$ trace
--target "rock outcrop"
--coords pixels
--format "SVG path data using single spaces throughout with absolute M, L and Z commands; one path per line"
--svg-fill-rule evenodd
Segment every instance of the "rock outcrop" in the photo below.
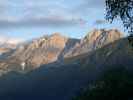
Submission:
M 118 40 L 123 37 L 123 34 L 117 30 L 115 29 L 107 30 L 103 29 L 99 30 L 96 29 L 94 30 L 84 37 L 81 41 L 81 42 L 76 44 L 65 56 L 66 57 L 76 56 L 79 55 L 95 50 L 104 46 L 108 44 L 117 40 Z

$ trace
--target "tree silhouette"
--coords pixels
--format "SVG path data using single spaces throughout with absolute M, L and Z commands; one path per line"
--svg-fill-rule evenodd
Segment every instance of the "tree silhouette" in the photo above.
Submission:
M 120 17 L 120 18 L 122 21 L 125 28 L 129 30 L 127 31 L 132 34 L 133 34 L 133 0 L 106 0 L 106 11 L 107 11 L 106 15 L 106 19 L 111 22 L 115 19 L 115 18 Z

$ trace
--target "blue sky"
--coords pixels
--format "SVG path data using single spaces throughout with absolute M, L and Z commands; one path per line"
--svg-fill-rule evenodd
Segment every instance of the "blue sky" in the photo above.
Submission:
M 79 38 L 84 37 L 86 33 L 94 29 L 95 28 L 117 28 L 123 32 L 123 28 L 119 21 L 116 21 L 112 24 L 107 23 L 104 19 L 105 15 L 105 5 L 104 0 L 0 0 L 0 34 L 1 36 L 14 38 L 25 40 L 41 36 L 45 34 L 51 34 L 55 32 L 59 32 L 64 35 L 67 36 Z

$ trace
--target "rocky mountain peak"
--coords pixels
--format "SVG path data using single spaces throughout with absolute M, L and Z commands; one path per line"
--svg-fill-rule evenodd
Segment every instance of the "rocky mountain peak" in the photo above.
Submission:
M 34 69 L 40 66 L 41 65 L 51 63 L 57 61 L 59 61 L 63 59 L 65 53 L 74 46 L 76 42 L 80 40 L 68 38 L 58 33 L 55 33 L 51 35 L 45 35 L 39 38 L 33 40 L 27 43 L 20 45 L 17 49 L 12 52 L 8 54 L 7 59 L 5 59 L 5 61 L 0 63 L 1 66 L 3 66 L 3 65 L 7 67 L 7 69 L 18 69 L 23 71 L 24 70 L 29 70 Z M 14 66 L 19 66 L 16 68 L 14 68 Z
M 101 37 L 102 38 L 107 38 L 113 40 L 111 41 L 116 40 L 120 38 L 123 37 L 123 34 L 116 29 L 112 29 L 108 30 L 104 29 L 97 30 L 99 29 L 94 29 L 94 30 L 88 33 L 83 40 L 86 41 L 93 42 L 97 40 L 97 39 Z
M 53 45 L 58 46 L 63 48 L 64 47 L 67 40 L 67 38 L 61 35 L 59 34 L 61 33 L 55 33 L 51 35 L 45 35 L 39 38 L 35 39 L 31 42 L 30 46 L 32 49 L 39 48 L 43 48 L 47 46 L 52 46 Z
M 68 38 L 67 38 L 63 36 L 59 33 L 55 33 L 51 35 L 50 39 L 50 43 L 56 45 L 60 47 L 64 47 L 66 42 L 67 42 Z
M 115 29 L 108 30 L 102 29 L 98 31 L 96 35 L 94 33 L 94 36 L 92 33 L 92 37 L 93 36 L 95 37 L 93 41 L 93 38 L 92 38 L 89 40 L 92 44 L 94 48 L 95 49 L 103 47 L 103 46 L 108 44 L 109 43 L 113 42 L 123 37 L 123 34 L 117 30 Z
M 112 29 L 108 30 L 104 29 L 97 30 L 99 29 L 94 29 L 94 30 L 90 32 L 82 39 L 80 43 L 75 45 L 75 46 L 71 51 L 66 54 L 67 57 L 72 56 L 74 56 L 85 53 L 95 50 L 104 46 L 108 44 L 117 40 L 118 40 L 123 37 L 123 34 L 116 29 Z
M 101 31 L 103 30 L 94 29 L 94 30 L 90 32 L 83 38 L 81 42 L 85 42 L 86 41 L 90 42 L 94 42 L 100 35 L 102 32 Z
M 56 32 L 52 34 L 51 37 L 62 37 L 61 33 L 57 32 Z

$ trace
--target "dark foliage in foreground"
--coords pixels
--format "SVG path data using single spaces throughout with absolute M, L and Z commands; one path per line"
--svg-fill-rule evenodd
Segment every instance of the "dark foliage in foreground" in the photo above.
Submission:
M 133 98 L 133 74 L 130 73 L 130 72 L 123 68 L 124 69 L 118 69 L 109 71 L 104 74 L 102 78 L 95 83 L 94 83 L 88 87 L 88 88 L 84 90 L 85 91 L 73 100 L 132 100 Z

